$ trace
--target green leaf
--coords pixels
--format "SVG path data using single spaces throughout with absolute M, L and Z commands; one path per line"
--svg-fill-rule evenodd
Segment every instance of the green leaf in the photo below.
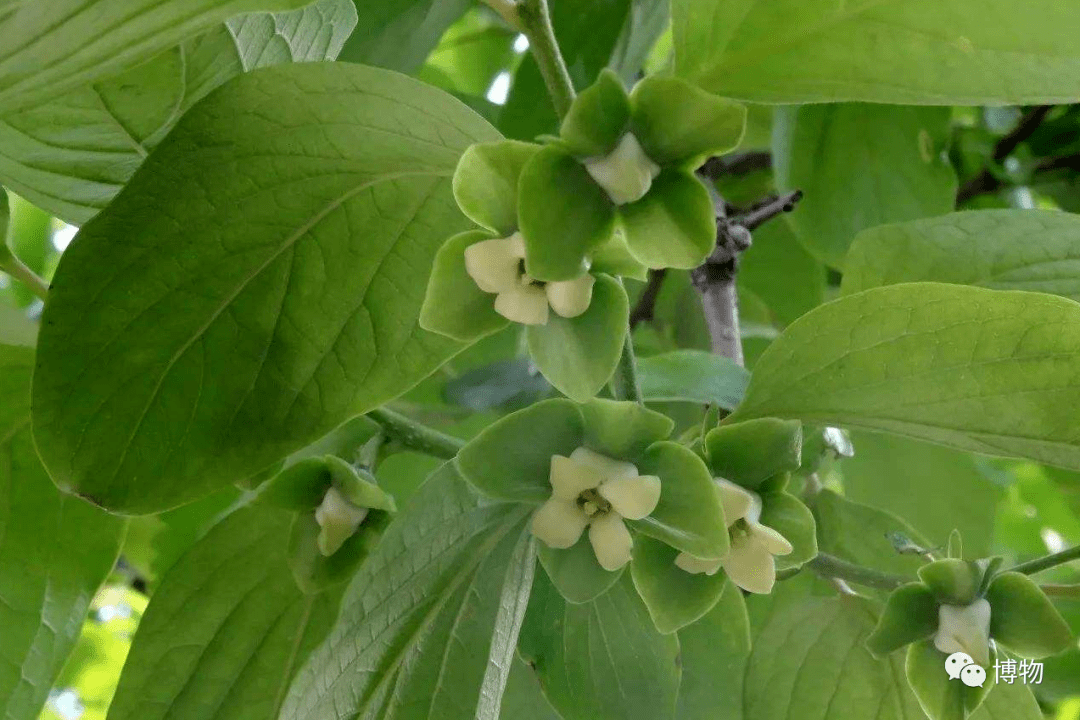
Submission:
M 916 281 L 929 281 L 971 285 L 1006 290 L 1027 290 L 1058 295 L 1080 301 L 1080 272 L 1075 268 L 1080 254 L 1080 216 L 1056 211 L 984 210 L 953 213 L 937 217 L 867 229 L 856 237 L 847 259 L 842 289 L 847 294 L 879 286 Z
M 288 535 L 294 514 L 264 505 L 239 509 L 218 523 L 170 569 L 157 589 L 140 624 L 109 713 L 109 720 L 221 719 L 266 720 L 276 717 L 286 689 L 300 666 L 327 635 L 337 614 L 340 592 L 305 596 L 294 582 L 287 560 Z
M 711 404 L 727 410 L 733 410 L 741 400 L 749 379 L 749 373 L 741 366 L 724 357 L 698 350 L 678 350 L 637 360 L 643 396 L 650 401 L 678 401 Z
M 931 591 L 922 583 L 914 582 L 902 586 L 890 594 L 873 633 L 867 638 L 866 645 L 870 651 L 879 657 L 885 656 L 911 643 L 925 639 L 937 632 L 939 621 L 939 603 Z
M 767 306 L 773 317 L 774 324 L 781 327 L 787 325 L 826 300 L 826 269 L 800 244 L 788 222 L 769 222 L 753 231 L 753 244 L 741 257 L 737 282 L 741 293 L 751 292 Z
M 86 226 L 61 260 L 45 314 L 34 392 L 36 442 L 54 481 L 115 510 L 136 513 L 170 508 L 255 473 L 350 418 L 404 392 L 460 349 L 461 345 L 420 330 L 415 324 L 434 253 L 446 236 L 465 226 L 450 196 L 449 176 L 466 146 L 493 137 L 495 132 L 471 111 L 442 92 L 394 73 L 344 64 L 298 64 L 265 69 L 240 77 L 188 113 L 117 200 Z
M 455 461 L 457 469 L 465 479 L 484 495 L 499 500 L 515 502 L 543 502 L 551 496 L 550 469 L 552 455 L 567 456 L 583 444 L 585 439 L 581 414 L 576 404 L 564 399 L 553 399 L 537 403 L 507 416 L 484 429 L 460 451 Z
M 865 0 L 823 6 L 792 0 L 762 3 L 751 0 L 671 0 L 677 73 L 716 93 L 729 97 L 768 103 L 863 101 L 900 104 L 969 105 L 998 105 L 1073 102 L 1080 94 L 1080 57 L 1072 30 L 1076 19 L 1074 7 L 1052 0 L 1035 0 L 1021 5 L 1005 0 L 986 0 L 973 11 L 967 0 L 918 0 L 914 2 L 881 2 Z
M 1034 696 L 1030 687 L 1019 683 L 998 685 L 971 717 L 971 720 L 1044 720 L 1045 716 Z
M 623 350 L 629 310 L 629 303 L 621 282 L 609 276 L 599 274 L 594 285 L 591 304 L 584 314 L 571 318 L 558 317 L 553 312 L 546 325 L 532 325 L 527 328 L 526 335 L 530 354 L 544 377 L 558 390 L 578 402 L 583 402 L 595 396 L 613 375 Z
M 620 207 L 620 218 L 629 251 L 644 265 L 654 268 L 694 268 L 702 263 L 716 244 L 716 219 L 714 207 L 708 191 L 700 181 L 690 173 L 678 171 L 664 171 L 654 180 L 648 193 L 640 201 Z
M 843 720 L 872 717 L 881 720 L 904 720 L 919 717 L 918 707 L 905 685 L 899 658 L 876 660 L 863 645 L 876 622 L 876 615 L 869 600 L 854 596 L 815 597 L 802 594 L 792 580 L 779 585 L 772 596 L 753 597 L 751 608 L 752 616 L 756 606 L 767 603 L 747 666 L 743 717 L 747 720 L 770 720 L 796 716 L 810 720 Z
M 740 104 L 709 94 L 677 77 L 653 75 L 644 79 L 634 87 L 631 97 L 633 131 L 651 160 L 662 166 L 677 166 L 693 171 L 710 156 L 722 154 L 736 148 L 743 135 L 747 110 Z
M 634 543 L 631 573 L 635 588 L 647 607 L 655 625 L 660 632 L 666 634 L 677 631 L 699 620 L 711 610 L 724 592 L 727 582 L 726 575 L 719 572 L 713 575 L 688 573 L 677 567 L 674 562 L 680 551 L 664 543 L 639 534 Z
M 469 8 L 470 0 L 354 0 L 360 13 L 362 20 L 348 40 L 341 54 L 341 60 L 378 66 L 409 73 L 418 69 L 438 42 L 445 30 Z
M 926 548 L 925 540 L 901 519 L 884 511 L 854 502 L 829 490 L 823 490 L 815 496 L 811 504 L 816 522 L 820 550 L 857 564 L 891 573 L 914 578 L 916 572 L 925 562 L 917 555 L 899 553 L 890 538 L 900 536 Z
M 703 440 L 708 464 L 714 475 L 754 490 L 770 478 L 780 473 L 798 470 L 801 464 L 802 426 L 798 421 L 785 421 L 772 418 L 764 418 L 756 420 L 732 424 L 726 423 L 708 432 Z
M 500 720 L 563 720 L 550 705 L 544 696 L 537 676 L 528 665 L 515 654 L 502 700 Z
M 843 270 L 847 250 L 858 231 L 884 223 L 904 221 L 949 212 L 954 206 L 957 181 L 954 170 L 942 152 L 948 143 L 950 114 L 948 109 L 849 104 L 790 107 L 776 112 L 773 148 L 778 189 L 785 191 L 799 189 L 806 193 L 796 212 L 787 217 L 802 244 L 821 261 Z
M 593 181 L 582 164 L 560 148 L 549 146 L 538 152 L 525 166 L 519 181 L 519 220 L 526 247 L 526 268 L 529 275 L 542 281 L 557 281 L 575 279 L 584 271 L 586 256 L 610 239 L 614 228 L 615 208 L 603 189 Z
M 502 141 L 473 145 L 463 154 L 455 172 L 453 182 L 454 196 L 460 208 L 470 219 L 501 237 L 509 236 L 518 229 L 518 183 L 523 167 L 539 151 L 540 146 L 514 141 Z
M 1073 379 L 1080 371 L 1080 357 L 1074 351 L 1080 339 L 1080 305 L 1064 299 L 1035 293 L 994 291 L 977 288 L 921 283 L 874 289 L 827 303 L 792 324 L 762 355 L 755 367 L 746 399 L 731 417 L 732 422 L 758 417 L 796 418 L 810 423 L 847 425 L 907 435 L 962 449 L 996 455 L 1023 456 L 1061 467 L 1080 469 L 1080 431 L 1072 421 Z
M 588 604 L 568 605 L 549 583 L 538 576 L 518 644 L 522 656 L 537 672 L 546 697 L 565 720 L 672 720 L 680 676 L 678 665 L 679 643 L 675 635 L 661 635 L 655 627 L 628 577 Z
M 603 399 L 594 399 L 580 406 L 585 426 L 585 444 L 590 448 L 609 457 L 635 462 L 651 444 L 667 438 L 674 428 L 674 423 L 670 418 L 634 402 L 622 402 Z
M 387 531 L 374 554 L 370 556 L 346 590 L 337 626 L 299 673 L 285 700 L 279 720 L 320 720 L 331 717 L 375 717 L 385 720 L 426 719 L 434 712 L 447 717 L 496 718 L 533 579 L 534 543 L 524 528 L 525 510 L 518 505 L 484 503 L 447 464 L 429 479 Z
M 983 687 L 969 687 L 958 680 L 952 680 L 944 670 L 946 655 L 936 649 L 932 640 L 925 640 L 908 646 L 905 667 L 909 684 L 923 710 L 931 720 L 964 720 L 981 704 L 995 684 L 995 674 L 989 671 Z
M 288 10 L 303 6 L 311 0 L 97 0 L 92 12 L 86 12 L 82 0 L 55 0 L 47 4 L 16 2 L 0 16 L 0 36 L 10 40 L 0 55 L 0 106 L 7 112 L 14 112 L 133 66 L 233 15 L 258 10 Z
M 661 480 L 661 498 L 656 508 L 647 518 L 627 523 L 639 532 L 652 537 L 699 558 L 718 559 L 728 552 L 728 532 L 718 494 L 708 469 L 700 458 L 684 446 L 671 442 L 664 441 L 653 444 L 637 464 L 639 473 L 658 476 Z
M 743 687 L 746 662 L 751 649 L 750 632 L 745 603 L 741 591 L 732 583 L 726 583 L 718 602 L 701 620 L 682 629 L 678 634 L 682 673 L 675 717 L 679 720 L 717 720 L 721 718 L 735 720 L 743 718 Z
M 56 489 L 38 460 L 30 430 L 30 386 L 33 363 L 33 349 L 0 345 L 0 499 L 0 621 L 3 651 L 0 660 L 0 716 L 11 719 L 36 717 L 76 640 L 94 593 L 112 570 L 124 537 L 126 523 Z
M 608 154 L 612 150 L 626 130 L 630 119 L 630 109 L 629 98 L 621 81 L 612 71 L 605 69 L 600 74 L 595 83 L 577 96 L 561 125 L 560 136 L 572 152 L 581 156 L 600 156 Z
M 1040 658 L 1056 654 L 1066 649 L 1074 639 L 1073 633 L 1065 620 L 1036 583 L 1026 576 L 1015 572 L 1006 572 L 998 575 L 991 581 L 986 593 L 986 598 L 991 606 L 991 638 L 1011 651 L 1025 658 Z
M 927 443 L 878 433 L 857 432 L 851 437 L 857 452 L 841 464 L 845 494 L 852 500 L 892 512 L 901 517 L 929 541 L 930 546 L 943 546 L 953 529 L 960 529 L 964 543 L 972 557 L 983 557 L 990 554 L 995 512 L 1003 492 L 980 471 L 973 456 Z
M 108 204 L 177 121 L 194 104 L 228 79 L 254 69 L 280 63 L 333 60 L 356 23 L 356 11 L 351 0 L 321 0 L 314 4 L 291 12 L 254 14 L 235 17 L 196 37 L 190 38 L 143 63 L 51 97 L 20 112 L 5 112 L 0 124 L 0 175 L 12 188 L 43 209 L 80 226 Z M 253 8 L 273 2 L 249 3 Z
M 575 544 L 569 549 L 553 549 L 540 542 L 538 556 L 547 576 L 567 603 L 577 604 L 588 603 L 609 590 L 620 578 L 625 570 L 625 566 L 613 571 L 609 571 L 600 566 L 586 530 Z

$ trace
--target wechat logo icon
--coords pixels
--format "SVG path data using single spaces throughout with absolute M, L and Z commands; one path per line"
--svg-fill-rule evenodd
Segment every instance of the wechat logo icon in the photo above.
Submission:
M 945 663 L 946 672 L 951 680 L 959 679 L 969 687 L 982 687 L 986 679 L 986 673 L 983 668 L 975 664 L 971 656 L 963 652 L 956 652 L 947 657 Z

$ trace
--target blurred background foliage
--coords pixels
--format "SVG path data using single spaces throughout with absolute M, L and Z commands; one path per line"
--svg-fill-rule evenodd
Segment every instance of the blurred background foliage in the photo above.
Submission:
M 1041 208 L 1080 212 L 1080 106 L 927 108 L 835 105 L 750 109 L 750 124 L 742 146 L 709 170 L 732 212 L 744 211 L 782 191 L 801 188 L 807 197 L 795 213 L 761 227 L 743 261 L 739 282 L 744 342 L 749 366 L 785 325 L 838 293 L 842 272 L 837 260 L 857 230 L 880 223 L 975 208 Z M 942 545 L 953 528 L 961 529 L 969 554 L 1001 554 L 1017 561 L 1080 543 L 1080 478 L 1074 473 L 1023 462 L 988 459 L 901 438 L 855 432 L 855 457 L 827 463 L 818 472 L 825 486 L 852 500 L 900 517 L 934 545 Z M 509 137 L 527 139 L 556 130 L 556 121 L 526 41 L 486 8 L 468 0 L 357 0 L 361 22 L 340 56 L 342 60 L 374 64 L 410 73 L 450 92 L 484 115 Z M 117 571 L 96 597 L 80 638 L 41 716 L 50 720 L 103 720 L 138 620 L 158 579 L 240 493 L 229 489 L 161 516 L 132 519 Z M 394 404 L 396 408 L 454 435 L 468 438 L 500 415 L 553 393 L 526 358 L 515 326 L 479 342 Z M 643 71 L 662 71 L 671 62 L 666 3 L 660 0 L 552 0 L 553 21 L 575 83 L 583 87 L 604 67 L 612 67 L 630 84 Z M 687 273 L 672 272 L 654 284 L 655 308 L 634 329 L 641 357 L 680 348 L 708 349 L 708 336 Z M 12 194 L 6 242 L 29 267 L 47 279 L 77 230 Z M 1080 648 L 1047 661 L 1043 684 L 1032 687 L 1049 719 L 1080 720 Z M 0 336 L 7 342 L 32 344 L 42 303 L 23 287 L 0 273 Z M 401 452 L 380 465 L 379 478 L 401 503 L 439 463 L 432 458 Z M 664 404 L 684 428 L 701 422 L 703 409 L 690 404 Z M 1078 583 L 1080 571 L 1063 567 L 1041 577 L 1047 583 Z M 1080 602 L 1062 600 L 1059 607 L 1080 633 Z M 1080 274 L 1079 259 L 1060 270 Z M 632 282 L 639 297 L 647 286 Z

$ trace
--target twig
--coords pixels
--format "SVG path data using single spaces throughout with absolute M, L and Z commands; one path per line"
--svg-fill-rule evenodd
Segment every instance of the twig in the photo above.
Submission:
M 529 40 L 531 52 L 536 60 L 559 119 L 565 117 L 575 97 L 575 91 L 566 65 L 557 43 L 551 23 L 550 14 L 547 0 L 522 0 L 513 4 L 519 27 Z M 497 4 L 504 5 L 508 3 L 504 0 Z
M 634 329 L 639 323 L 652 321 L 655 316 L 655 308 L 658 297 L 667 273 L 667 268 L 649 270 L 647 284 L 630 314 L 629 321 L 630 330 Z
M 1035 574 L 1073 561 L 1080 560 L 1080 545 L 1078 545 L 1063 551 L 1019 564 L 1008 569 L 1009 571 L 1022 573 L 1028 575 Z
M 757 206 L 751 210 L 734 218 L 732 222 L 751 231 L 755 230 L 766 222 L 784 213 L 793 211 L 797 203 L 803 198 L 802 190 L 795 191 L 773 198 Z
M 843 581 L 877 589 L 891 591 L 913 580 L 896 575 L 885 573 L 844 560 L 828 554 L 821 553 L 806 565 L 820 576 L 830 579 L 838 579 Z
M 402 447 L 442 459 L 452 459 L 465 444 L 460 439 L 447 435 L 385 408 L 381 408 L 368 413 L 368 417 L 381 425 L 389 440 L 399 443 Z
M 1013 130 L 998 141 L 992 155 L 993 162 L 998 165 L 1011 155 L 1021 143 L 1030 138 L 1039 127 L 1053 106 L 1036 106 L 1025 114 Z M 1002 187 L 1003 183 L 988 168 L 984 168 L 957 191 L 956 204 L 958 207 L 978 195 L 994 191 Z
M 699 174 L 710 179 L 715 180 L 723 176 L 737 176 L 746 175 L 758 171 L 770 170 L 772 166 L 772 157 L 769 152 L 761 151 L 748 152 L 723 156 L 715 156 L 708 159 L 698 170 Z
M 803 194 L 798 190 L 760 204 L 747 213 L 733 218 L 727 218 L 723 199 L 713 191 L 717 220 L 717 243 L 715 249 L 703 265 L 691 271 L 691 279 L 700 296 L 711 340 L 712 351 L 742 365 L 744 361 L 738 318 L 738 300 L 736 286 L 739 258 L 752 244 L 751 230 L 782 213 L 792 210 Z
M 48 284 L 35 273 L 18 258 L 14 255 L 0 237 L 0 270 L 26 285 L 28 289 L 43 301 L 47 299 L 49 288 Z

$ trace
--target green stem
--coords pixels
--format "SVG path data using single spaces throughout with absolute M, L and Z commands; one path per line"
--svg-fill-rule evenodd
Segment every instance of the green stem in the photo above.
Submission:
M 807 564 L 816 574 L 832 579 L 837 579 L 856 584 L 877 589 L 890 591 L 912 581 L 901 576 L 885 573 L 846 561 L 831 555 L 821 553 Z
M 17 280 L 25 284 L 29 290 L 43 300 L 47 299 L 49 289 L 47 284 L 17 257 L 11 252 L 9 248 L 0 241 L 0 271 L 5 272 Z
M 428 427 L 402 415 L 384 408 L 368 412 L 368 417 L 376 422 L 381 426 L 389 439 L 398 443 L 405 448 L 435 457 L 448 460 L 455 457 L 464 444 L 461 440 Z
M 610 383 L 610 388 L 614 399 L 622 401 L 635 401 L 639 403 L 643 402 L 641 387 L 637 371 L 636 361 L 631 334 L 627 332 L 623 349 L 620 359 Z
M 574 87 L 554 34 L 547 0 L 521 0 L 515 4 L 517 24 L 529 41 L 532 54 L 536 60 L 557 114 L 561 120 L 565 117 L 575 97 Z M 505 4 L 505 2 L 487 3 L 493 7 Z
M 1063 551 L 1050 555 L 1019 564 L 1009 569 L 1009 571 L 1022 573 L 1028 575 L 1034 574 L 1076 560 L 1080 560 L 1080 545 L 1079 545 Z

